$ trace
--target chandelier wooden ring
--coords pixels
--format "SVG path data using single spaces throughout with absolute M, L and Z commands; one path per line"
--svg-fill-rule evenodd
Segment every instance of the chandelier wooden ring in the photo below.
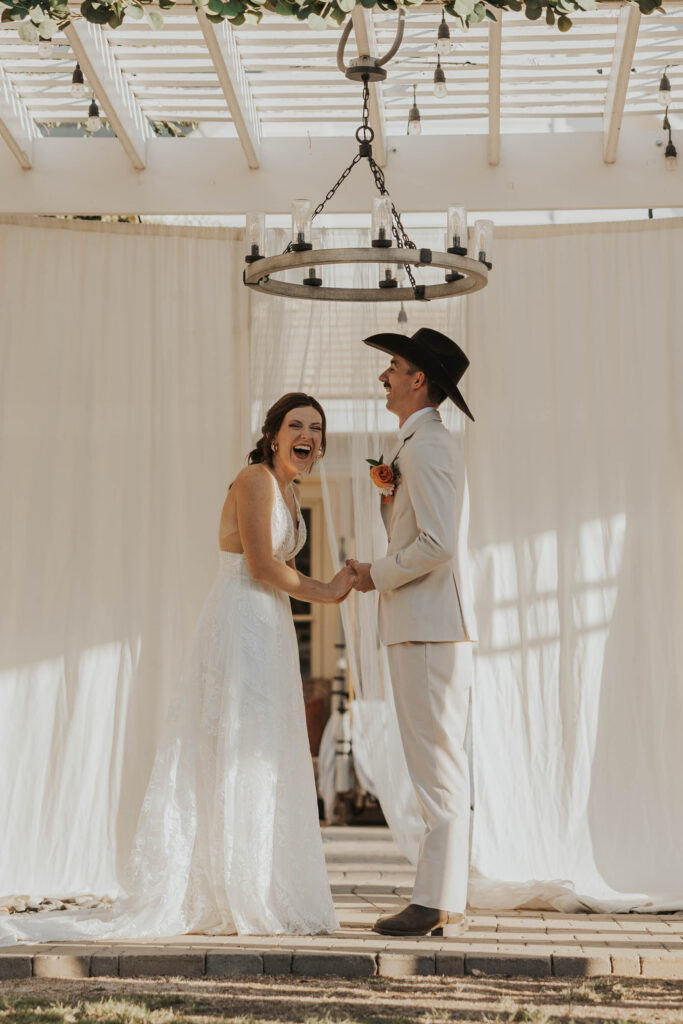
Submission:
M 415 248 L 369 248 L 315 249 L 302 252 L 289 252 L 281 255 L 259 259 L 247 265 L 244 272 L 244 283 L 250 287 L 267 294 L 290 298 L 342 301 L 372 302 L 381 301 L 405 302 L 417 299 L 413 287 L 365 288 L 323 286 L 317 287 L 274 279 L 271 275 L 283 271 L 335 265 L 367 263 L 421 266 L 429 266 L 464 275 L 460 280 L 422 286 L 424 300 L 471 294 L 485 287 L 488 281 L 488 267 L 483 263 L 470 257 Z M 428 251 L 430 258 L 423 258 Z

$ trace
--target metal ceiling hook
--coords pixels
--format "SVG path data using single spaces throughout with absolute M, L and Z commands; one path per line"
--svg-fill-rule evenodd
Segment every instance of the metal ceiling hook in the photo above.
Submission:
M 358 58 L 351 60 L 348 66 L 344 64 L 344 52 L 353 24 L 352 18 L 348 19 L 339 41 L 337 52 L 337 67 L 350 81 L 381 81 L 386 78 L 387 73 L 383 66 L 391 60 L 398 50 L 403 39 L 405 20 L 405 9 L 398 7 L 398 22 L 396 35 L 391 47 L 384 56 L 380 58 L 365 54 L 361 54 Z

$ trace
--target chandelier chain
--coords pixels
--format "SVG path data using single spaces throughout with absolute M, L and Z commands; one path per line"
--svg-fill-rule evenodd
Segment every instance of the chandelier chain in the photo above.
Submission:
M 375 134 L 369 123 L 370 110 L 369 105 L 370 96 L 368 80 L 364 75 L 363 89 L 362 125 L 356 130 L 356 137 L 359 143 L 359 149 L 351 162 L 343 171 L 337 181 L 330 189 L 312 213 L 312 220 L 321 213 L 354 168 L 363 158 L 367 159 L 377 188 L 380 194 L 389 198 L 392 212 L 392 232 L 398 248 L 417 249 L 416 245 L 407 234 L 398 211 L 390 195 L 383 172 L 372 156 L 371 143 Z M 403 265 L 416 298 L 421 298 L 420 291 L 425 289 L 423 285 L 420 289 L 416 283 L 412 267 L 408 264 Z M 285 247 L 284 254 L 292 252 L 293 241 Z

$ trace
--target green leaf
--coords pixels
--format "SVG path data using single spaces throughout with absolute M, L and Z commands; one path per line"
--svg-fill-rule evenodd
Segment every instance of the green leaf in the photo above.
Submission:
M 233 18 L 243 13 L 244 9 L 244 4 L 239 1 L 241 0 L 227 0 L 227 2 L 222 2 L 220 11 L 226 18 Z
M 338 8 L 333 8 L 330 12 L 329 16 L 331 20 L 338 24 L 342 24 L 346 16 L 343 10 L 341 10 Z M 355 0 L 354 1 L 355 6 Z
M 316 14 L 311 14 L 307 20 L 307 23 L 310 28 L 315 31 L 321 31 L 326 29 L 327 25 L 324 19 Z
M 548 6 L 546 9 L 546 14 L 545 19 L 547 25 L 551 26 L 555 24 L 555 13 L 552 7 Z
M 38 36 L 38 32 L 36 27 L 32 21 L 23 21 L 18 28 L 18 35 L 23 41 L 31 43 L 37 41 Z
M 144 11 L 142 7 L 139 3 L 131 3 L 128 7 L 126 12 L 128 17 L 132 18 L 134 20 L 138 20 L 142 19 L 144 15 Z
M 163 28 L 164 20 L 162 14 L 157 10 L 151 9 L 146 12 L 147 20 L 153 30 L 157 31 Z
M 340 10 L 345 13 L 349 13 L 353 10 L 356 5 L 356 0 L 337 0 L 337 5 Z
M 557 23 L 558 27 L 561 32 L 565 32 L 570 30 L 573 24 L 571 19 L 565 15 L 561 15 Z
M 58 27 L 55 21 L 50 18 L 44 18 L 37 26 L 40 37 L 47 40 L 51 39 L 58 30 Z
M 527 2 L 525 12 L 526 17 L 530 20 L 536 20 L 540 18 L 543 9 L 539 6 L 533 6 Z
M 163 10 L 167 10 L 173 8 L 175 5 L 176 0 L 157 0 L 159 8 Z
M 224 20 L 221 15 L 209 13 L 205 15 L 209 21 L 213 23 L 218 24 L 222 23 Z
M 80 10 L 83 17 L 90 22 L 96 24 L 106 24 L 109 20 L 111 10 L 108 4 L 103 4 L 96 6 L 89 0 L 83 0 Z
M 234 17 L 229 19 L 230 23 L 234 25 L 239 26 L 245 23 L 245 17 L 244 13 L 240 13 Z

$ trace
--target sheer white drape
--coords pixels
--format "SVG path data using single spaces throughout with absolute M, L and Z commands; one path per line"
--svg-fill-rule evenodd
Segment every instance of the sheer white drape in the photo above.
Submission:
M 678 781 L 683 770 L 680 724 L 683 711 L 683 638 L 679 626 L 683 609 L 683 358 L 683 298 L 676 279 L 683 260 L 683 223 L 670 222 L 501 232 L 496 247 L 496 266 L 489 289 L 469 301 L 467 349 L 472 361 L 468 394 L 477 421 L 468 432 L 468 465 L 472 498 L 470 534 L 479 630 L 474 701 L 476 789 L 473 860 L 481 875 L 509 883 L 500 887 L 473 885 L 473 901 L 506 906 L 525 897 L 519 883 L 541 882 L 526 893 L 547 895 L 559 908 L 580 902 L 598 909 L 637 905 L 646 893 L 653 907 L 682 905 L 683 885 L 680 869 L 683 820 Z
M 463 388 L 477 421 L 467 429 L 466 452 L 471 492 L 470 551 L 479 631 L 473 697 L 475 795 L 471 905 L 509 908 L 534 901 L 560 909 L 677 906 L 683 895 L 678 863 L 683 827 L 677 789 L 683 761 L 679 738 L 683 693 L 683 639 L 676 626 L 683 610 L 683 356 L 680 346 L 683 300 L 674 280 L 683 260 L 683 224 L 661 223 L 500 230 L 491 285 L 471 300 L 408 306 L 411 330 L 430 324 L 460 341 L 472 361 Z M 281 393 L 285 365 L 288 388 L 302 384 L 325 401 L 333 431 L 326 471 L 337 488 L 327 500 L 330 535 L 352 537 L 354 554 L 366 561 L 384 550 L 384 535 L 365 459 L 384 450 L 397 422 L 383 411 L 376 378 L 385 358 L 358 343 L 376 330 L 396 330 L 397 306 L 291 303 L 263 299 L 260 337 L 278 336 L 282 358 L 271 379 Z M 343 607 L 354 677 L 362 699 L 355 719 L 356 753 L 364 752 L 364 770 L 373 780 L 390 825 L 406 854 L 414 859 L 420 826 L 401 754 L 383 657 L 374 626 L 376 595 L 358 595 Z M 328 231 L 325 245 L 351 245 L 368 235 Z M 349 521 L 339 521 L 339 488 L 351 487 Z M 463 417 L 447 405 L 445 421 L 463 439 Z M 422 244 L 440 245 L 441 237 L 421 233 Z M 355 270 L 357 280 L 369 279 L 375 270 Z
M 376 378 L 385 357 L 360 345 L 362 336 L 396 326 L 397 306 L 294 304 L 254 296 L 246 376 L 247 297 L 240 281 L 242 246 L 224 232 L 5 224 L 0 225 L 2 340 L 0 348 L 0 469 L 3 521 L 0 540 L 0 821 L 0 893 L 115 890 L 118 864 L 126 854 L 153 756 L 159 723 L 190 632 L 214 571 L 217 517 L 228 480 L 235 476 L 266 406 L 283 391 L 302 388 L 322 397 L 332 429 L 325 481 L 332 547 L 343 534 L 350 552 L 369 560 L 384 547 L 383 533 L 364 458 L 383 452 L 396 421 L 384 412 Z M 683 300 L 676 277 L 683 260 L 683 223 L 500 231 L 490 287 L 467 302 L 408 306 L 412 330 L 428 323 L 460 340 L 472 361 L 464 389 L 477 421 L 465 434 L 471 494 L 470 549 L 479 632 L 473 705 L 475 793 L 471 903 L 514 907 L 536 898 L 558 907 L 681 906 L 679 861 L 683 824 L 679 798 L 683 639 L 677 627 L 683 608 L 683 358 L 680 345 Z M 395 834 L 410 855 L 419 827 L 398 744 L 371 594 L 343 605 L 371 775 Z M 325 244 L 353 243 L 354 233 L 333 233 Z M 422 243 L 440 245 L 440 233 L 424 233 Z M 450 427 L 462 431 L 460 414 L 448 414 Z
M 45 226 L 0 223 L 0 464 L 2 523 L 0 542 L 0 894 L 116 891 L 118 866 L 125 860 L 149 774 L 160 725 L 196 617 L 215 573 L 218 518 L 228 480 L 234 475 L 246 444 L 240 380 L 248 304 L 240 279 L 241 247 L 235 233 L 49 221 Z

